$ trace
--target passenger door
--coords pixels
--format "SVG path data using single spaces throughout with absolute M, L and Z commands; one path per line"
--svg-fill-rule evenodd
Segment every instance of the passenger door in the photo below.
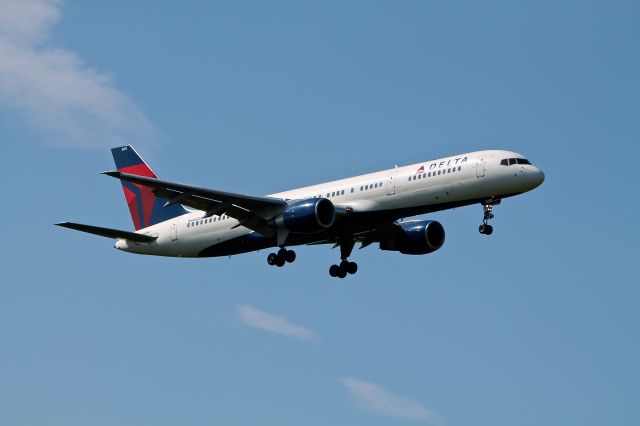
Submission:
M 476 174 L 477 178 L 480 178 L 485 176 L 486 170 L 486 159 L 483 157 L 478 160 L 478 161 L 476 165 Z
M 170 237 L 171 241 L 176 241 L 178 237 L 177 236 L 177 224 L 175 223 L 173 223 L 170 228 Z
M 386 182 L 386 194 L 389 195 L 394 195 L 395 193 L 395 182 L 393 176 L 392 176 L 388 178 Z

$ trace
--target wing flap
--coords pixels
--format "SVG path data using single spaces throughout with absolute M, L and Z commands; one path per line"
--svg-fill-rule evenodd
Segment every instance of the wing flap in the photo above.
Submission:
M 141 243 L 149 243 L 154 241 L 158 238 L 156 237 L 137 233 L 115 229 L 82 224 L 69 222 L 63 222 L 57 223 L 55 225 L 79 231 L 110 238 L 118 239 L 119 238 Z

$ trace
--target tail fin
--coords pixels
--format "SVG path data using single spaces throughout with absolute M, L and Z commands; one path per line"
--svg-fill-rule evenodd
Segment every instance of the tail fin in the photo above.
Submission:
M 124 181 L 121 181 L 125 196 L 136 231 L 137 230 L 180 216 L 188 212 L 180 204 L 174 204 L 164 207 L 166 201 L 156 197 L 151 188 Z M 117 170 L 126 173 L 158 179 L 157 176 L 153 171 L 130 145 L 119 147 L 111 149 Z

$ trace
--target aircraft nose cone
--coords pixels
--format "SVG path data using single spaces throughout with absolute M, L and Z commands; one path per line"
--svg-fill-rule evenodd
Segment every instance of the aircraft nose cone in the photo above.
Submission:
M 544 182 L 545 178 L 545 175 L 543 171 L 536 167 L 535 170 L 531 171 L 529 174 L 529 178 L 531 183 L 534 188 L 540 185 Z

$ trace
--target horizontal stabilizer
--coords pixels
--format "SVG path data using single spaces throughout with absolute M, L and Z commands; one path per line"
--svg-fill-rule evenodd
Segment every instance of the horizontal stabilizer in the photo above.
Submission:
M 120 230 L 108 228 L 94 226 L 68 222 L 55 223 L 58 226 L 110 238 L 118 238 L 143 243 L 149 243 L 155 241 L 157 237 Z

